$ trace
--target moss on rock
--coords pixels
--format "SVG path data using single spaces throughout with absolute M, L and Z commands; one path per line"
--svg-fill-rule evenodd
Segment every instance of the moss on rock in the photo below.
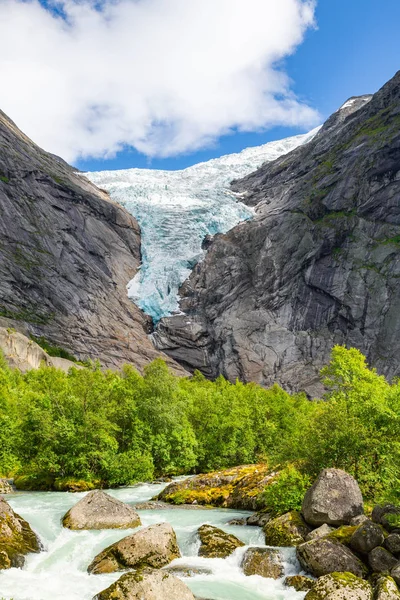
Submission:
M 296 511 L 292 511 L 281 516 L 271 520 L 263 528 L 265 535 L 265 542 L 267 545 L 280 547 L 295 546 L 303 543 L 306 537 L 311 530 L 305 522 L 300 513 Z

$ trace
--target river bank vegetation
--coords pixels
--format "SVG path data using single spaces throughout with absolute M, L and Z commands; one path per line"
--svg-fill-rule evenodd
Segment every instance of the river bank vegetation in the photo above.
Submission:
M 108 486 L 124 485 L 161 476 L 210 471 L 241 464 L 263 462 L 280 471 L 280 475 L 265 493 L 265 505 L 279 512 L 296 507 L 310 481 L 325 467 L 339 467 L 354 475 L 359 482 L 366 500 L 399 500 L 400 493 L 400 382 L 390 383 L 368 368 L 364 357 L 358 350 L 335 347 L 330 364 L 320 373 L 328 391 L 323 399 L 311 402 L 302 394 L 289 394 L 276 385 L 267 390 L 255 384 L 230 383 L 221 377 L 212 383 L 197 372 L 192 378 L 179 378 L 171 374 L 160 359 L 148 366 L 143 376 L 128 366 L 121 372 L 102 372 L 98 366 L 81 369 L 72 368 L 68 374 L 53 368 L 45 367 L 23 374 L 8 367 L 3 359 L 0 363 L 0 475 L 16 477 L 19 487 L 38 489 L 75 489 Z

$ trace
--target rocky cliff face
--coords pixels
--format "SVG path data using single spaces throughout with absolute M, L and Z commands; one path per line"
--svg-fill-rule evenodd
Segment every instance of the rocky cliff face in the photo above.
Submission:
M 199 369 L 208 376 L 223 374 L 231 380 L 236 378 L 268 385 L 276 381 L 289 390 L 305 390 L 311 395 L 319 394 L 318 370 L 328 359 L 332 346 L 338 343 L 356 347 L 365 353 L 370 363 L 387 376 L 399 375 L 400 336 L 400 72 L 373 97 L 352 98 L 330 118 L 312 141 L 271 163 L 266 164 L 253 174 L 233 184 L 234 191 L 244 193 L 244 201 L 255 207 L 256 215 L 252 221 L 240 224 L 225 235 L 215 236 L 204 261 L 198 265 L 183 286 L 181 307 L 186 315 L 162 319 L 154 338 L 158 347 L 191 369 Z
M 53 344 L 65 348 L 79 358 L 99 359 L 106 366 L 118 366 L 126 361 L 140 368 L 159 354 L 148 339 L 149 320 L 127 297 L 125 286 L 135 273 L 140 263 L 140 229 L 131 215 L 62 160 L 41 150 L 30 140 L 0 111 L 0 326 L 6 327 L 11 325 L 23 333 L 43 336 Z

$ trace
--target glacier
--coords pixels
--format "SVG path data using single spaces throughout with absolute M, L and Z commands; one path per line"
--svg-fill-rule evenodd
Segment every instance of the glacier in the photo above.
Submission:
M 128 296 L 156 323 L 163 317 L 179 312 L 179 288 L 194 267 L 203 257 L 202 243 L 206 235 L 225 233 L 240 222 L 252 217 L 254 211 L 240 201 L 240 197 L 230 190 L 229 184 L 232 180 L 243 177 L 257 169 L 265 162 L 274 160 L 312 139 L 319 129 L 317 128 L 308 133 L 245 149 L 238 153 L 227 155 L 180 170 L 173 171 L 136 168 L 119 170 L 84 173 L 93 183 L 109 192 L 110 196 L 129 211 L 137 220 L 141 228 L 142 240 L 142 266 L 135 276 L 127 285 Z

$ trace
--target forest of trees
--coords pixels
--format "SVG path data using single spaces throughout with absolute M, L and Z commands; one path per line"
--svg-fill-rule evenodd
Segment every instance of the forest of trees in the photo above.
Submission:
M 211 383 L 198 373 L 189 378 L 179 378 L 171 374 L 163 361 L 157 360 L 147 367 L 143 376 L 128 366 L 120 373 L 102 370 L 97 366 L 80 369 L 74 368 L 67 374 L 54 368 L 45 367 L 23 374 L 8 367 L 0 356 L 0 476 L 22 475 L 34 487 L 61 489 L 68 479 L 83 480 L 95 485 L 112 486 L 128 484 L 160 476 L 209 471 L 246 463 L 264 462 L 282 470 L 281 487 L 296 486 L 300 489 L 324 467 L 340 467 L 357 477 L 366 499 L 398 500 L 400 496 L 400 382 L 389 383 L 366 365 L 365 357 L 358 350 L 335 347 L 330 364 L 321 373 L 327 391 L 323 400 L 309 401 L 304 394 L 290 395 L 276 385 L 267 390 L 255 384 L 230 383 L 222 377 Z

